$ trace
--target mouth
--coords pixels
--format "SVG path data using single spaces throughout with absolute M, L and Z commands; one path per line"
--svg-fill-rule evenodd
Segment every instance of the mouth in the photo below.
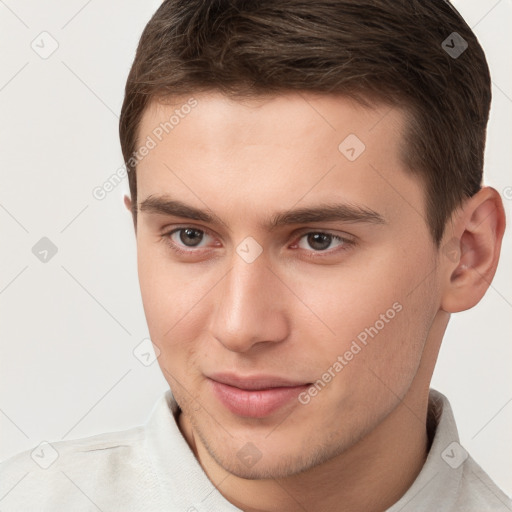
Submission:
M 292 388 L 307 385 L 311 385 L 311 383 L 298 380 L 299 379 L 289 379 L 279 376 L 266 375 L 240 376 L 235 374 L 225 373 L 217 373 L 208 376 L 208 378 L 217 382 L 224 384 L 243 390 L 251 391 L 287 387 Z
M 300 393 L 305 391 L 311 384 L 287 379 L 277 376 L 262 376 L 242 377 L 231 374 L 218 374 L 207 378 L 213 394 L 224 407 L 237 416 L 252 418 L 260 418 L 268 416 L 275 412 L 298 397 Z M 294 404 L 300 403 L 296 400 Z

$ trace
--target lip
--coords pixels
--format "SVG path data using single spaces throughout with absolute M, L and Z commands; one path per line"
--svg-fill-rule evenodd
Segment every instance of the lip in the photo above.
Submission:
M 252 418 L 261 418 L 270 415 L 291 401 L 297 398 L 300 393 L 308 388 L 311 384 L 292 382 L 279 377 L 262 376 L 241 378 L 237 376 L 224 374 L 208 378 L 213 393 L 226 408 L 235 415 Z M 222 383 L 215 379 L 223 379 Z
M 216 373 L 208 376 L 211 380 L 244 390 L 252 390 L 250 391 L 282 387 L 294 387 L 303 386 L 307 384 L 312 384 L 302 381 L 286 379 L 280 376 L 265 375 L 263 374 L 244 377 L 229 373 Z

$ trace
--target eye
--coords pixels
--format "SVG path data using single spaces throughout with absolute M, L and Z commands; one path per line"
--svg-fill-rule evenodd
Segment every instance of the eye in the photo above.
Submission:
M 210 236 L 206 231 L 190 226 L 173 229 L 173 230 L 167 233 L 163 234 L 163 239 L 170 248 L 176 252 L 181 253 L 192 253 L 197 248 L 202 248 L 207 244 L 201 244 L 204 242 L 205 238 Z
M 340 250 L 345 250 L 349 247 L 354 244 L 353 240 L 329 233 L 323 232 L 310 232 L 302 235 L 299 239 L 298 243 L 296 243 L 291 247 L 298 247 L 309 252 L 316 253 L 327 252 L 330 254 L 338 252 Z M 338 243 L 333 250 L 329 250 L 334 242 Z M 313 248 L 313 251 L 309 250 Z
M 348 249 L 355 244 L 354 240 L 330 233 L 318 231 L 311 231 L 303 234 L 289 248 L 294 249 L 298 248 L 305 252 L 306 256 L 312 258 L 328 256 Z M 178 254 L 187 256 L 196 255 L 202 252 L 194 249 L 204 249 L 208 248 L 209 238 L 214 239 L 215 237 L 208 233 L 206 230 L 197 228 L 193 226 L 181 226 L 163 234 L 161 238 L 171 250 Z M 220 242 L 215 242 L 213 246 L 221 247 Z M 334 249 L 331 248 L 335 242 Z
M 203 239 L 204 235 L 203 231 L 193 228 L 181 228 L 171 233 L 171 239 L 173 234 L 179 234 L 178 238 L 180 242 L 181 242 L 188 247 L 197 247 Z

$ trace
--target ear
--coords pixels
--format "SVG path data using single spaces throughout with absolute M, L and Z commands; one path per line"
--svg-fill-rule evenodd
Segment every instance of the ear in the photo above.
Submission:
M 491 187 L 483 187 L 480 191 L 466 201 L 462 208 L 458 210 L 452 219 L 451 226 L 443 238 L 441 246 L 441 263 L 445 268 L 443 273 L 445 277 L 441 302 L 441 309 L 449 313 L 464 311 L 476 305 L 484 295 L 491 283 L 497 268 L 505 226 L 505 216 L 502 199 L 497 191 Z
M 132 212 L 132 206 L 131 199 L 126 195 L 124 195 L 124 202 L 125 206 L 128 210 L 128 211 Z
M 130 198 L 126 195 L 124 195 L 124 204 L 128 211 L 132 214 L 132 219 L 134 224 L 135 234 L 136 232 L 136 225 L 135 216 L 132 207 L 132 202 Z

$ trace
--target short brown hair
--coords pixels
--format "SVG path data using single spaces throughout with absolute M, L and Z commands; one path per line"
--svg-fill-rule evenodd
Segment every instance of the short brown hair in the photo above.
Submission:
M 491 99 L 491 78 L 484 53 L 474 33 L 451 4 L 443 0 L 165 0 L 145 27 L 127 80 L 119 127 L 121 146 L 128 173 L 135 225 L 137 210 L 136 164 L 131 156 L 136 150 L 138 129 L 142 115 L 151 100 L 211 90 L 217 90 L 231 97 L 254 96 L 299 91 L 346 95 L 366 105 L 373 101 L 404 108 L 407 114 L 407 127 L 404 134 L 402 158 L 405 165 L 425 182 L 427 221 L 435 242 L 439 245 L 446 222 L 462 201 L 477 192 L 481 186 L 487 125 Z M 467 47 L 459 56 L 446 51 L 455 45 L 453 37 Z

